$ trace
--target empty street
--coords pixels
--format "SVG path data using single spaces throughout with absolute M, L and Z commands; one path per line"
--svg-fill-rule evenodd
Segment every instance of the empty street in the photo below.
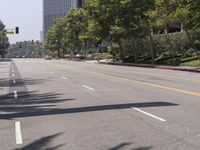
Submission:
M 75 150 L 158 150 L 162 149 L 167 150 L 200 150 L 200 77 L 198 73 L 194 73 L 144 68 L 140 68 L 120 66 L 103 65 L 92 62 L 78 62 L 62 60 L 55 60 L 49 61 L 41 59 L 15 59 L 8 61 L 0 62 L 0 150 L 7 150 Z

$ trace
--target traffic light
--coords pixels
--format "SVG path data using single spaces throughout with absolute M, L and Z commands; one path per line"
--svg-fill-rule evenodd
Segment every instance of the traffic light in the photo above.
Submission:
M 15 33 L 18 34 L 19 34 L 19 27 L 16 27 L 15 29 Z

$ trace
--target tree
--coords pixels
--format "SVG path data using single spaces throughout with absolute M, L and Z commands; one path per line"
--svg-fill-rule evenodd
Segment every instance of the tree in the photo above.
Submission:
M 43 57 L 44 53 L 43 50 L 42 43 L 38 42 L 39 41 L 35 41 L 31 40 L 33 41 L 24 41 L 18 42 L 14 44 L 11 44 L 7 51 L 8 51 L 8 57 L 20 57 L 35 58 L 39 58 Z
M 154 6 L 155 5 L 154 9 L 150 10 L 149 15 L 151 19 L 150 21 L 150 25 L 153 30 L 153 32 L 158 32 L 164 31 L 165 39 L 167 44 L 166 45 L 165 49 L 170 52 L 171 57 L 172 57 L 173 62 L 174 66 L 176 64 L 175 59 L 176 49 L 174 48 L 176 43 L 173 43 L 170 38 L 170 36 L 168 33 L 168 27 L 172 24 L 178 21 L 179 23 L 180 21 L 174 14 L 179 7 L 179 3 L 175 0 L 155 0 Z M 151 44 L 153 45 L 153 43 Z M 153 46 L 151 47 L 153 48 Z M 153 51 L 152 53 L 154 53 Z M 152 41 L 152 38 L 151 39 Z
M 59 59 L 61 56 L 61 51 L 63 51 L 62 38 L 63 40 L 64 34 L 64 29 L 65 25 L 64 18 L 62 17 L 56 19 L 54 24 L 48 31 L 45 44 L 46 45 L 46 49 L 47 49 L 54 52 L 57 51 L 57 55 Z
M 6 51 L 6 50 L 9 46 L 8 38 L 4 32 L 5 32 L 5 26 L 0 19 L 0 57 L 4 57 L 7 52 Z
M 96 1 L 91 0 L 87 0 L 86 3 L 86 7 L 89 12 L 90 12 L 92 20 L 90 26 L 93 30 L 93 31 L 99 40 L 105 40 L 109 38 L 110 38 L 119 45 L 121 56 L 122 61 L 126 60 L 125 59 L 125 53 L 122 44 L 121 40 L 124 39 L 130 40 L 132 44 L 132 48 L 134 53 L 135 61 L 137 61 L 137 49 L 135 45 L 135 39 L 143 37 L 146 34 L 143 34 L 144 25 L 147 18 L 147 15 L 144 13 L 152 7 L 153 1 L 145 0 L 141 1 L 133 0 L 94 0 Z
M 189 34 L 188 32 L 188 37 L 189 37 L 192 44 L 192 46 L 196 52 L 199 58 L 199 62 L 200 60 L 200 21 L 199 23 L 200 17 L 200 1 L 198 0 L 188 0 L 187 3 L 185 2 L 189 8 L 188 15 L 188 21 L 186 25 L 186 28 L 192 30 L 194 34 L 193 42 L 192 39 Z
M 146 24 L 148 17 L 149 16 L 145 13 L 148 11 L 153 7 L 153 1 L 149 0 L 138 1 L 136 0 L 118 0 L 114 2 L 115 6 L 115 13 L 114 13 L 117 17 L 115 21 L 115 26 L 117 25 L 119 30 L 121 28 L 121 37 L 126 39 L 130 40 L 132 51 L 133 49 L 134 59 L 137 63 L 138 55 L 137 53 L 138 49 L 136 46 L 136 42 L 138 38 L 143 38 L 147 35 L 144 31 L 145 27 L 146 29 Z
M 54 24 L 49 30 L 47 34 L 46 41 L 45 46 L 46 44 L 46 49 L 51 50 L 49 51 L 53 52 L 57 51 L 57 55 L 60 59 L 60 52 L 62 51 L 63 53 L 69 49 L 73 53 L 74 57 L 77 53 L 77 52 L 81 50 L 83 45 L 84 40 L 83 42 L 79 37 L 81 35 L 88 35 L 87 29 L 88 27 L 88 20 L 87 11 L 86 13 L 85 9 L 79 8 L 77 9 L 72 9 L 66 16 L 58 18 L 57 19 Z M 86 41 L 84 45 L 86 46 Z
M 70 11 L 67 16 L 64 17 L 65 26 L 64 27 L 64 35 L 62 39 L 62 42 L 65 47 L 69 47 L 74 56 L 79 52 L 81 51 L 83 45 L 83 43 L 86 51 L 87 42 L 85 38 L 84 42 L 81 38 L 80 40 L 80 36 L 88 36 L 88 15 L 85 9 L 79 8 L 78 9 L 74 9 L 70 10 Z M 86 52 L 84 50 L 83 54 L 84 56 Z
M 195 50 L 200 60 L 200 52 L 199 54 L 200 46 L 200 25 L 199 21 L 200 17 L 200 1 L 198 0 L 180 0 L 177 2 L 177 6 L 175 11 L 171 13 L 171 17 L 173 18 L 177 18 L 175 19 L 178 20 L 182 23 L 182 27 L 184 31 L 185 31 L 190 42 L 191 47 Z

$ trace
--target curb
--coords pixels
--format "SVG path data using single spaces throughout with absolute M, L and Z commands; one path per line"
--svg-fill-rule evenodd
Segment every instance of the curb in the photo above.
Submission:
M 147 68 L 154 68 L 166 70 L 171 70 L 182 71 L 189 72 L 200 73 L 200 70 L 195 69 L 181 68 L 171 67 L 159 66 L 153 65 L 143 64 L 139 64 L 125 63 L 120 63 L 106 62 L 99 62 L 99 64 L 111 65 L 126 66 L 140 67 Z

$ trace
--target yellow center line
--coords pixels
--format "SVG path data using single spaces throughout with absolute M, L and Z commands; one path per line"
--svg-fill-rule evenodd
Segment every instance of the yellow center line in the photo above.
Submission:
M 158 77 L 167 78 L 172 79 L 176 79 L 186 81 L 195 82 L 200 83 L 200 80 L 196 80 L 181 78 L 182 77 L 179 78 L 171 76 L 161 76 L 152 74 L 144 73 L 140 73 L 136 72 L 138 73 L 134 72 L 131 71 L 131 73 L 132 73 L 140 75 L 146 75 Z
M 157 88 L 164 89 L 171 91 L 173 91 L 186 94 L 194 96 L 200 97 L 200 93 L 189 91 L 176 88 L 165 86 L 157 84 L 151 83 L 140 81 L 138 81 L 134 80 L 121 77 L 114 76 L 110 75 L 108 75 L 101 73 L 95 72 L 95 73 L 105 76 L 116 79 L 118 79 L 122 80 L 136 83 L 145 85 Z

